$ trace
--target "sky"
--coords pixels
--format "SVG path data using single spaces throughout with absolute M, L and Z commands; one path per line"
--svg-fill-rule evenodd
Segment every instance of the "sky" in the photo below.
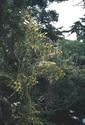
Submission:
M 54 10 L 56 10 L 57 13 L 59 13 L 59 21 L 58 22 L 53 24 L 55 27 L 59 27 L 63 26 L 63 29 L 68 29 L 69 30 L 71 25 L 76 21 L 80 19 L 79 18 L 83 17 L 83 16 L 85 13 L 85 8 L 84 10 L 82 4 L 80 4 L 80 6 L 77 4 L 81 2 L 81 0 L 70 0 L 65 2 L 60 3 L 52 2 L 54 3 L 50 4 L 48 8 Z M 76 34 L 68 35 L 69 34 L 65 35 L 65 38 L 68 39 L 75 40 L 76 38 Z

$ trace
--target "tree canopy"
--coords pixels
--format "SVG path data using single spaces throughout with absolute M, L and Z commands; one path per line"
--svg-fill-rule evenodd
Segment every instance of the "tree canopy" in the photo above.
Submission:
M 0 9 L 0 124 L 3 125 L 55 125 L 57 124 L 62 125 L 82 124 L 81 120 L 84 116 L 85 112 L 85 95 L 84 97 L 85 91 L 84 85 L 85 77 L 85 47 L 84 39 L 85 41 L 84 34 L 84 18 L 74 24 L 71 31 L 77 33 L 78 41 L 73 41 L 67 40 L 63 38 L 59 40 L 59 35 L 63 35 L 60 31 L 51 25 L 51 22 L 58 21 L 58 14 L 54 11 L 45 11 L 48 4 L 54 1 L 58 2 L 62 2 L 64 0 L 29 0 L 31 1 L 23 0 L 1 0 Z M 73 119 L 76 114 L 77 119 Z M 83 42 L 79 41 L 83 39 Z

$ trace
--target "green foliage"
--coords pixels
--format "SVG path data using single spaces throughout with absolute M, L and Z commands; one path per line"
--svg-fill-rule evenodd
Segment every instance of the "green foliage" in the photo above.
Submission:
M 38 83 L 37 78 L 37 76 L 41 74 L 46 76 L 50 83 L 56 82 L 63 74 L 61 71 L 61 67 L 60 69 L 57 65 L 56 59 L 54 59 L 55 55 L 57 57 L 61 57 L 61 53 L 58 49 L 54 48 L 52 41 L 39 31 L 39 29 L 37 25 L 33 21 L 33 20 L 27 11 L 23 10 L 21 11 L 15 11 L 14 16 L 13 14 L 12 16 L 13 12 L 10 12 L 11 16 L 10 14 L 7 24 L 10 28 L 8 31 L 11 33 L 7 32 L 5 36 L 6 37 L 2 37 L 1 52 L 4 54 L 2 55 L 0 60 L 3 60 L 3 62 L 1 62 L 1 66 L 2 64 L 4 68 L 2 69 L 0 69 L 1 75 L 3 72 L 3 76 L 8 73 L 8 77 L 11 79 L 10 84 L 11 89 L 13 89 L 12 94 L 11 92 L 8 98 L 7 96 L 7 99 L 9 102 L 11 106 L 11 116 L 13 117 L 10 117 L 9 123 L 6 121 L 4 121 L 8 123 L 13 124 L 13 122 L 20 124 L 34 124 L 38 125 L 39 124 L 43 124 L 42 119 L 41 121 L 37 120 L 40 119 L 35 115 L 32 114 L 32 106 L 31 91 L 32 87 Z M 8 86 L 8 92 L 10 88 Z M 5 95 L 0 94 L 4 97 Z M 13 32 L 10 31 L 11 30 L 13 30 Z M 6 81 L 3 82 L 6 83 Z M 11 22 L 10 20 L 11 18 Z M 4 49 L 3 47 L 4 45 Z M 53 58 L 53 62 L 52 60 Z
M 77 39 L 80 40 L 85 41 L 85 17 L 84 15 L 81 19 L 80 17 L 80 20 L 75 22 L 73 26 L 71 28 L 71 32 L 74 33 L 75 32 L 77 36 Z
M 7 0 L 6 1 L 2 1 L 0 5 L 0 9 L 3 13 L 0 13 L 1 20 L 0 21 L 0 110 L 0 124 L 14 125 L 18 124 L 19 125 L 53 125 L 55 123 L 49 122 L 48 118 L 49 114 L 53 114 L 56 110 L 67 110 L 79 100 L 84 106 L 85 102 L 84 94 L 85 92 L 84 86 L 85 76 L 84 64 L 85 56 L 85 51 L 84 42 L 75 41 L 71 41 L 61 40 L 59 44 L 55 47 L 52 40 L 56 40 L 57 38 L 56 33 L 60 35 L 62 33 L 50 25 L 50 22 L 58 20 L 58 16 L 55 11 L 50 11 L 46 12 L 45 8 L 47 7 L 48 1 L 43 1 L 45 0 L 39 1 L 30 1 L 26 2 L 25 0 L 15 0 L 11 1 Z M 36 20 L 41 24 L 38 26 L 34 18 L 31 16 L 35 17 L 36 16 Z M 27 10 L 27 5 L 30 7 Z M 55 0 L 48 0 L 52 2 Z M 81 65 L 83 61 L 83 68 Z M 36 12 L 36 15 L 32 15 Z M 32 13 L 31 11 L 32 8 Z
M 55 1 L 56 2 L 61 2 L 64 0 L 29 0 L 31 1 L 27 1 L 27 5 L 28 5 L 33 17 L 34 17 L 34 18 L 40 26 L 39 28 L 41 31 L 41 32 L 46 34 L 46 36 L 47 36 L 52 40 L 54 41 L 52 42 L 56 42 L 58 38 L 62 37 L 62 32 L 58 29 L 55 28 L 52 24 L 52 22 L 57 22 L 58 20 L 58 18 L 59 14 L 54 10 L 48 10 L 47 12 L 47 9 L 48 5 Z
M 77 41 L 73 41 L 63 40 L 65 41 L 61 41 L 61 47 L 60 45 L 62 52 L 63 56 L 65 60 L 67 59 L 72 62 L 68 64 L 71 64 L 70 70 L 68 66 L 67 68 L 65 67 L 64 66 L 65 76 L 63 80 L 62 78 L 62 81 L 61 80 L 58 82 L 63 82 L 62 83 L 63 85 L 65 78 L 66 78 L 65 84 L 66 83 L 68 83 L 68 85 L 72 85 L 74 89 L 73 90 L 73 94 L 74 92 L 72 99 L 75 98 L 73 103 L 77 103 L 75 102 L 79 101 L 81 105 L 83 102 L 83 106 L 85 102 L 84 99 L 84 91 L 85 93 L 84 86 L 84 79 L 85 75 L 84 77 L 85 72 L 84 74 L 85 70 L 85 43 L 83 42 Z M 69 101 L 69 102 L 73 102 L 71 101 L 73 100 Z M 69 90 L 70 92 L 70 89 Z

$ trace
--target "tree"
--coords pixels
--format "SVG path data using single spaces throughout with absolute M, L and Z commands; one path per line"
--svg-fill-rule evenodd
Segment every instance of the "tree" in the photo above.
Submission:
M 21 7 L 14 6 L 12 5 L 16 5 L 11 3 L 11 9 L 7 1 L 3 4 L 5 5 L 6 9 L 2 16 L 3 19 L 7 19 L 5 20 L 7 21 L 1 22 L 1 28 L 2 28 L 1 32 L 2 34 L 0 38 L 1 42 L 0 51 L 1 52 L 0 59 L 0 64 L 2 68 L 0 70 L 1 75 L 1 79 L 3 82 L 2 87 L 0 89 L 2 93 L 1 94 L 1 103 L 2 101 L 4 106 L 3 108 L 1 104 L 0 107 L 2 111 L 2 108 L 5 109 L 5 106 L 9 105 L 9 107 L 7 112 L 8 114 L 10 110 L 10 116 L 7 120 L 3 120 L 1 116 L 0 118 L 3 123 L 1 124 L 37 124 L 41 125 L 41 122 L 36 120 L 35 117 L 34 113 L 32 109 L 33 104 L 31 97 L 31 92 L 32 86 L 34 86 L 37 82 L 37 77 L 39 74 L 46 75 L 47 79 L 49 79 L 50 83 L 57 80 L 57 79 L 64 74 L 61 72 L 61 68 L 56 67 L 56 61 L 54 57 L 56 56 L 57 57 L 61 55 L 59 50 L 55 48 L 51 40 L 39 31 L 39 29 L 36 25 L 31 17 L 28 12 L 28 10 L 23 7 L 22 6 L 22 10 L 20 9 Z M 7 93 L 8 90 L 11 93 Z M 54 69 L 54 71 L 51 70 Z
M 85 18 L 84 17 L 79 20 L 81 21 L 76 21 L 72 27 L 71 29 L 71 33 L 74 33 L 75 32 L 77 36 L 77 39 L 80 40 L 84 41 L 85 39 L 85 27 L 84 22 L 85 24 Z
M 83 87 L 84 87 L 84 80 L 85 64 L 85 52 L 84 54 L 85 48 L 85 43 L 83 42 L 77 41 L 73 41 L 65 40 L 61 42 L 61 49 L 63 52 L 63 56 L 65 59 L 69 59 L 73 65 L 74 69 L 70 71 L 71 70 L 67 71 L 67 72 L 65 77 L 64 78 L 63 80 L 65 80 L 65 79 L 66 76 L 66 81 L 64 82 L 67 83 L 67 79 L 68 79 L 68 83 L 69 85 L 72 81 L 72 85 L 71 83 L 72 86 L 73 84 L 75 89 L 73 89 L 77 91 L 75 91 L 76 93 L 74 95 L 75 98 L 76 96 L 74 104 L 73 103 L 71 107 L 76 113 L 76 115 L 78 111 L 79 112 L 78 117 L 81 117 L 79 118 L 80 120 L 85 112 L 84 105 L 85 101 L 84 100 L 84 95 L 85 91 Z M 61 81 L 63 85 L 64 81 L 63 81 Z M 81 107 L 83 108 L 78 108 Z
M 1 43 L 0 44 L 4 52 L 4 56 L 5 54 L 4 58 L 5 62 L 9 63 L 8 64 L 8 65 L 6 64 L 5 69 L 14 70 L 15 70 L 16 73 L 17 71 L 18 63 L 18 59 L 17 61 L 14 51 L 16 42 L 21 41 L 23 40 L 25 32 L 25 25 L 23 25 L 24 20 L 21 15 L 20 12 L 19 8 L 16 8 L 13 3 L 13 6 L 11 2 L 10 4 L 10 0 L 9 2 L 6 0 L 2 2 L 1 5 L 1 9 L 2 11 L 0 11 L 1 12 L 3 12 L 1 14 L 0 29 L 0 39 Z
M 48 5 L 55 1 L 57 2 L 61 2 L 64 0 L 48 0 L 44 1 L 46 0 L 41 0 L 37 1 L 37 0 L 36 1 L 32 0 L 29 2 L 28 0 L 27 4 L 29 7 L 29 8 L 32 12 L 32 14 L 37 22 L 37 24 L 38 22 L 40 26 L 40 30 L 43 32 L 45 32 L 48 37 L 55 42 L 56 42 L 58 38 L 62 37 L 62 32 L 60 32 L 60 30 L 55 28 L 52 24 L 52 22 L 57 22 L 58 20 L 58 18 L 59 14 L 54 10 L 48 10 L 47 12 L 46 7 L 47 9 Z
M 2 10 L 0 24 L 0 31 L 1 29 L 0 36 L 0 75 L 1 73 L 0 80 L 0 112 L 0 120 L 3 125 L 6 124 L 11 125 L 9 124 L 27 125 L 27 124 L 31 125 L 35 125 L 50 124 L 48 118 L 50 114 L 56 111 L 65 109 L 65 111 L 71 108 L 79 101 L 83 102 L 84 98 L 84 94 L 85 90 L 83 89 L 84 83 L 84 71 L 78 67 L 74 65 L 72 58 L 73 54 L 77 53 L 78 54 L 82 54 L 78 52 L 80 48 L 81 51 L 80 45 L 70 44 L 68 48 L 70 49 L 71 53 L 70 53 L 66 46 L 61 46 L 55 47 L 53 43 L 54 37 L 48 37 L 50 33 L 47 29 L 47 37 L 44 31 L 39 29 L 43 28 L 44 23 L 50 30 L 51 27 L 53 31 L 58 31 L 50 26 L 50 21 L 57 20 L 55 11 L 49 11 L 49 17 L 45 9 L 47 5 L 47 1 L 28 1 L 27 4 L 25 0 L 20 0 L 6 1 L 6 0 L 2 2 L 0 9 Z M 75 46 L 79 47 L 79 49 L 73 51 L 71 50 Z M 35 21 L 35 17 L 38 22 L 43 25 L 38 25 Z M 32 15 L 36 12 L 36 16 Z M 42 12 L 38 12 L 39 9 Z M 77 80 L 79 82 L 77 85 Z M 8 107 L 6 111 L 6 106 Z M 6 112 L 2 112 L 2 110 L 5 111 Z M 28 7 L 27 9 L 27 5 L 29 5 Z M 38 26 L 42 26 L 41 28 Z M 53 33 L 55 36 L 57 35 Z M 8 113 L 8 117 L 6 117 L 7 115 Z M 43 88 L 42 85 L 40 85 L 43 84 Z M 5 113 L 5 118 L 4 116 Z

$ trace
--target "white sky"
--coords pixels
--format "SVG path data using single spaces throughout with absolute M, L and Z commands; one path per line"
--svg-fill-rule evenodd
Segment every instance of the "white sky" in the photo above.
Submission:
M 85 9 L 82 9 L 84 8 L 75 4 L 77 4 L 81 2 L 81 0 L 70 0 L 65 2 L 59 3 L 53 2 L 53 3 L 49 5 L 49 9 L 56 10 L 59 14 L 59 21 L 56 23 L 54 23 L 54 26 L 58 27 L 63 26 L 63 29 L 69 29 L 71 25 L 85 14 Z M 72 40 L 76 39 L 76 35 L 74 34 L 68 37 L 67 35 L 66 38 L 68 39 L 72 39 Z

